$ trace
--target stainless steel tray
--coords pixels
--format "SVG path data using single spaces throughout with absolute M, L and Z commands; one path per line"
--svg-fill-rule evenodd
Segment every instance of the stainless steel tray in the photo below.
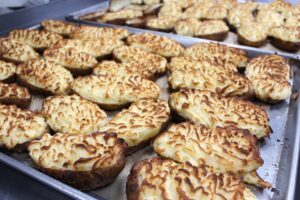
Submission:
M 122 26 L 104 23 L 95 22 L 95 21 L 84 20 L 80 19 L 80 16 L 94 12 L 99 11 L 103 11 L 107 9 L 109 5 L 107 1 L 72 13 L 67 16 L 66 19 L 72 21 L 89 24 L 94 25 L 102 25 L 116 27 L 124 27 L 130 30 L 137 32 L 148 32 L 163 35 L 168 35 L 168 37 L 177 38 L 184 38 L 192 42 L 216 42 L 216 41 L 186 36 L 176 35 L 178 34 L 172 33 L 168 33 L 156 31 L 149 30 L 145 29 L 135 28 L 127 26 Z M 229 32 L 227 39 L 222 42 L 218 42 L 221 43 L 226 44 L 230 46 L 237 47 L 243 49 L 253 49 L 253 50 L 257 49 L 261 50 L 265 52 L 274 53 L 276 53 L 283 56 L 300 60 L 300 51 L 296 53 L 289 53 L 279 50 L 269 43 L 260 48 L 258 48 L 250 47 L 238 44 L 237 40 L 237 36 L 234 32 Z
M 280 199 L 294 199 L 296 182 L 300 143 L 299 127 L 300 121 L 299 117 L 300 111 L 299 105 L 300 101 L 297 97 L 297 91 L 300 86 L 300 61 L 292 59 L 290 59 L 293 72 L 293 78 L 292 80 L 294 93 L 291 99 L 271 106 L 260 104 L 265 106 L 270 117 L 270 124 L 274 132 L 265 142 L 261 144 L 260 151 L 265 164 L 257 171 L 262 177 L 273 185 L 273 189 L 267 190 L 262 190 L 252 187 L 251 188 L 259 200 Z M 125 190 L 126 181 L 130 168 L 135 162 L 149 157 L 156 156 L 150 146 L 139 151 L 128 157 L 126 166 L 115 181 L 111 184 L 103 188 L 97 189 L 87 192 L 82 192 L 50 177 L 36 170 L 27 153 L 22 153 L 10 152 L 0 148 L 0 161 L 5 163 L 14 168 L 75 199 L 102 199 L 119 200 L 126 199 Z M 166 75 L 156 81 L 162 89 L 161 98 L 168 99 L 168 85 Z M 40 108 L 44 97 L 40 96 L 34 96 L 33 101 L 29 109 L 37 112 Z M 251 58 L 259 55 L 271 53 L 262 50 L 244 47 Z M 200 40 L 192 40 L 189 38 L 177 36 L 173 38 L 185 46 L 188 46 Z M 111 118 L 117 112 L 110 112 L 108 114 Z M 129 29 L 133 33 L 141 32 Z M 168 36 L 168 34 L 159 33 Z

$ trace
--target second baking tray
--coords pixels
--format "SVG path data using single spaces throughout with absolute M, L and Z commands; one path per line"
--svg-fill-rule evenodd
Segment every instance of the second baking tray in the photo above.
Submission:
M 294 199 L 298 161 L 298 157 L 300 142 L 299 126 L 300 120 L 299 116 L 300 112 L 299 104 L 300 100 L 297 95 L 297 90 L 300 86 L 300 65 L 299 61 L 291 59 L 290 62 L 294 75 L 292 80 L 294 93 L 291 99 L 287 100 L 275 105 L 269 106 L 262 104 L 267 110 L 270 117 L 270 124 L 274 132 L 265 142 L 260 145 L 261 156 L 264 160 L 264 164 L 258 171 L 259 175 L 264 179 L 273 185 L 273 189 L 268 189 L 262 190 L 254 187 L 250 187 L 259 200 L 282 199 Z M 127 161 L 126 166 L 114 182 L 108 186 L 87 192 L 83 192 L 69 186 L 44 174 L 35 169 L 33 164 L 27 153 L 22 153 L 12 152 L 0 149 L 0 161 L 5 163 L 14 168 L 75 199 L 96 199 L 122 200 L 126 199 L 125 188 L 127 177 L 132 165 L 137 161 L 151 157 L 156 156 L 151 147 L 147 147 L 127 157 Z M 169 95 L 167 77 L 163 76 L 156 81 L 162 90 L 161 94 L 161 98 L 168 99 Z M 30 109 L 36 111 L 40 109 L 44 97 L 38 96 L 34 96 Z M 176 36 L 175 39 L 185 47 L 200 41 L 191 40 L 190 38 Z M 269 54 L 267 52 L 251 48 L 245 49 L 248 53 L 249 57 L 253 57 L 264 54 Z M 107 112 L 110 117 L 116 114 L 116 112 Z M 130 30 L 131 33 L 136 33 L 141 31 Z M 38 26 L 33 27 L 38 29 Z
M 108 9 L 109 5 L 108 1 L 106 1 L 90 7 L 74 12 L 67 16 L 67 20 L 68 20 L 81 23 L 85 23 L 93 25 L 102 25 L 116 27 L 124 27 L 130 30 L 132 30 L 136 32 L 148 32 L 158 34 L 168 35 L 168 37 L 175 38 L 185 38 L 190 41 L 197 42 L 215 42 L 217 41 L 214 41 L 192 37 L 178 35 L 174 33 L 168 33 L 156 31 L 154 31 L 146 29 L 135 28 L 126 26 L 115 25 L 106 23 L 101 23 L 93 21 L 80 19 L 81 16 L 98 11 L 104 11 Z M 264 46 L 260 48 L 257 48 L 245 46 L 238 44 L 237 40 L 237 36 L 234 32 L 229 32 L 227 39 L 222 42 L 217 42 L 223 44 L 226 44 L 233 47 L 237 47 L 243 49 L 259 49 L 266 52 L 267 53 L 276 53 L 283 56 L 290 58 L 299 59 L 300 61 L 300 52 L 294 53 L 288 53 L 280 50 L 276 48 L 269 43 Z

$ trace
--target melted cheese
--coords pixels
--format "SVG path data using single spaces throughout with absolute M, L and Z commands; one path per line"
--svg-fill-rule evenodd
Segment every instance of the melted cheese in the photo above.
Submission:
M 9 78 L 15 74 L 16 70 L 16 66 L 12 63 L 5 62 L 0 60 L 0 80 L 4 80 Z
M 100 109 L 97 105 L 82 98 L 76 95 L 70 96 L 56 96 L 47 98 L 44 102 L 41 113 L 42 113 L 50 127 L 56 132 L 67 133 L 77 133 L 90 134 L 99 131 L 102 126 L 106 123 L 106 113 Z
M 269 120 L 266 111 L 262 108 L 250 102 L 245 101 L 234 98 L 224 98 L 219 96 L 215 93 L 203 90 L 183 89 L 179 92 L 171 94 L 170 105 L 172 109 L 185 118 L 197 124 L 202 124 L 208 127 L 215 127 L 219 126 L 223 127 L 228 126 L 235 126 L 242 129 L 248 129 L 250 133 L 258 139 L 266 137 L 272 132 L 269 125 Z
M 1 122 L 0 131 L 0 145 L 8 149 L 12 149 L 18 145 L 24 144 L 43 135 L 43 134 L 47 132 L 47 125 L 43 117 L 34 113 L 30 111 L 20 109 L 15 106 L 10 105 L 10 106 L 0 104 L 0 124 Z
M 32 85 L 36 87 L 50 92 L 54 94 L 68 94 L 70 85 L 73 80 L 71 73 L 62 66 L 53 62 L 42 59 L 36 60 L 31 60 L 18 66 L 17 71 L 17 75 L 23 80 Z
M 153 100 L 141 100 L 137 102 L 132 104 L 128 109 L 123 110 L 113 117 L 103 129 L 100 129 L 103 131 L 115 133 L 121 138 L 125 140 L 129 147 L 136 146 L 158 135 L 163 127 L 169 119 L 170 115 L 170 110 L 167 102 L 163 100 Z
M 124 147 L 126 147 L 123 142 L 116 138 L 116 136 L 103 133 L 94 133 L 90 135 L 80 134 L 66 134 L 56 133 L 55 135 L 45 134 L 40 140 L 36 140 L 31 143 L 28 148 L 30 157 L 33 159 L 34 163 L 40 167 L 48 169 L 80 171 L 95 171 L 103 168 L 108 169 L 117 165 L 120 160 L 124 159 Z
M 172 57 L 181 55 L 183 53 L 184 49 L 179 43 L 174 40 L 170 39 L 166 37 L 152 34 L 148 33 L 141 33 L 143 34 L 138 34 L 130 36 L 127 39 L 128 44 L 131 46 L 138 47 L 146 50 L 160 55 L 166 57 Z
M 61 35 L 49 31 L 41 30 L 42 31 L 33 29 L 29 30 L 30 29 L 25 29 L 23 30 L 15 30 L 9 33 L 9 37 L 10 39 L 18 41 L 20 43 L 26 44 L 34 48 L 47 48 L 51 46 L 57 42 L 58 41 L 63 39 Z
M 171 73 L 168 79 L 172 89 L 187 88 L 205 89 L 211 91 L 216 92 L 223 96 L 243 96 L 252 94 L 252 86 L 250 81 L 246 78 L 234 72 L 228 70 L 222 66 L 214 64 L 205 60 L 201 61 L 193 61 L 182 57 L 178 57 L 172 59 L 169 66 Z

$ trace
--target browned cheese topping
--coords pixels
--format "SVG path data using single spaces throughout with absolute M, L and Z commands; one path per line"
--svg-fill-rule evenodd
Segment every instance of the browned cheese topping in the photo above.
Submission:
M 125 75 L 120 76 L 112 74 L 103 76 L 100 75 L 96 76 L 94 75 L 90 76 L 80 77 L 74 80 L 71 87 L 74 92 L 87 99 L 97 103 L 101 106 L 105 107 L 108 106 L 116 106 L 125 105 L 139 100 L 145 98 L 157 99 L 160 93 L 160 89 L 158 85 L 151 81 L 147 80 L 143 78 L 139 75 Z
M 58 41 L 63 39 L 64 38 L 60 35 L 49 31 L 44 30 L 40 30 L 30 29 L 32 30 L 26 29 L 22 29 L 18 30 L 10 31 L 9 36 L 10 39 L 18 41 L 20 43 L 26 44 L 34 48 L 41 49 L 43 49 L 48 48 L 54 44 Z
M 251 60 L 249 64 L 247 65 L 245 73 L 248 78 L 249 78 L 253 85 L 256 96 L 261 100 L 267 102 L 275 102 L 289 98 L 291 96 L 292 90 L 291 84 L 289 83 L 290 73 L 290 67 L 288 61 L 284 58 L 280 56 L 276 55 L 268 55 L 264 56 L 260 56 Z
M 73 80 L 72 74 L 61 65 L 44 59 L 35 59 L 19 65 L 17 68 L 17 74 L 20 79 L 33 86 L 40 89 L 44 90 L 53 94 L 67 94 L 70 90 L 70 85 Z
M 159 134 L 161 130 L 166 123 L 169 119 L 170 115 L 170 109 L 167 102 L 159 99 L 157 100 L 148 99 L 144 99 L 139 101 L 132 104 L 129 108 L 124 110 L 119 113 L 109 121 L 107 125 L 101 130 L 108 132 L 117 133 L 118 137 L 119 137 L 125 140 L 129 147 L 135 146 L 152 138 Z
M 93 69 L 93 73 L 96 75 L 108 76 L 109 75 L 121 76 L 126 75 L 139 75 L 143 76 L 143 74 L 138 72 L 141 71 L 137 68 L 135 68 L 139 65 L 134 65 L 123 63 L 118 63 L 114 61 L 102 61 L 102 62 L 97 64 L 95 68 Z
M 121 39 L 125 38 L 129 36 L 129 31 L 125 29 L 117 28 L 101 27 L 83 26 L 79 26 L 81 27 L 77 27 L 70 33 L 71 38 L 78 39 L 91 39 L 96 40 L 100 38 L 112 38 Z
M 0 81 L 5 80 L 11 77 L 15 74 L 16 70 L 16 65 L 15 65 L 12 63 L 10 63 L 3 61 L 0 60 Z
M 55 44 L 55 47 L 66 48 L 66 49 L 73 48 L 77 50 L 78 51 L 89 54 L 95 57 L 101 57 L 106 56 L 111 54 L 114 48 L 124 45 L 124 42 L 118 39 L 112 38 L 109 39 L 105 38 L 100 38 L 96 40 L 88 39 L 80 40 L 82 39 L 74 39 L 62 40 Z
M 206 89 L 217 93 L 223 96 L 251 96 L 253 92 L 252 85 L 250 81 L 245 77 L 236 72 L 230 71 L 223 67 L 222 65 L 214 64 L 206 60 L 198 61 L 190 60 L 186 58 L 182 57 L 176 57 L 171 60 L 168 67 L 171 72 L 168 78 L 168 80 L 171 85 L 172 89 L 187 88 Z
M 258 139 L 266 137 L 271 133 L 271 129 L 269 125 L 269 120 L 266 111 L 262 108 L 250 102 L 241 100 L 236 98 L 227 98 L 221 97 L 215 93 L 203 90 L 187 89 L 181 89 L 180 91 L 171 95 L 170 102 L 170 107 L 175 111 L 181 116 L 197 124 L 202 124 L 208 127 L 216 127 L 235 126 L 242 129 L 248 129 L 250 133 Z
M 28 142 L 41 136 L 47 132 L 47 125 L 43 117 L 36 114 L 30 111 L 20 109 L 13 105 L 0 105 L 0 124 L 1 122 L 0 131 L 0 146 L 4 147 L 8 149 L 12 149 L 18 145 L 26 144 Z
M 164 57 L 151 53 L 140 48 L 129 46 L 122 46 L 115 49 L 114 48 L 113 54 L 116 59 L 120 61 L 125 65 L 132 69 L 136 69 L 136 72 L 140 73 L 143 77 L 151 79 L 165 72 L 166 70 L 167 61 Z
M 58 20 L 46 20 L 41 22 L 41 26 L 46 30 L 57 33 L 59 34 L 68 36 L 76 27 L 75 25 Z
M 248 58 L 247 53 L 243 50 L 215 43 L 198 43 L 187 48 L 184 53 L 184 56 L 196 60 L 209 59 L 207 60 L 221 64 L 234 71 L 237 71 L 236 67 L 237 68 L 245 68 L 248 62 Z
M 17 41 L 5 38 L 1 38 L 0 41 L 0 57 L 2 57 L 4 59 L 9 61 L 18 63 L 27 61 L 31 59 L 37 58 L 40 56 L 39 55 L 31 46 L 17 42 Z
M 97 105 L 80 97 L 76 95 L 70 96 L 56 96 L 50 97 L 45 100 L 41 111 L 47 122 L 53 131 L 63 133 L 77 133 L 90 134 L 99 131 L 101 127 L 105 126 L 107 116 L 105 112 L 100 109 Z
M 97 172 L 98 169 L 108 169 L 116 165 L 123 160 L 125 156 L 124 153 L 126 145 L 123 141 L 117 138 L 115 134 L 95 133 L 89 135 L 81 134 L 67 134 L 57 133 L 54 135 L 46 134 L 39 140 L 32 141 L 28 148 L 31 157 L 36 165 L 43 168 L 60 170 L 81 171 L 90 171 Z
M 142 34 L 138 34 L 127 37 L 127 41 L 130 46 L 138 47 L 147 50 L 147 51 L 155 53 L 168 58 L 168 57 L 172 57 L 181 55 L 183 53 L 184 49 L 181 45 L 174 40 L 168 38 L 163 36 L 160 36 L 148 33 L 144 33 Z
M 247 188 L 245 186 L 240 176 L 229 173 L 215 173 L 209 168 L 203 165 L 200 167 L 195 167 L 188 163 L 178 163 L 171 160 L 155 157 L 157 158 L 152 158 L 135 163 L 131 170 L 130 174 L 127 181 L 126 190 L 128 200 L 135 200 L 158 199 L 169 200 L 194 199 L 209 200 L 220 199 L 243 200 L 255 200 L 256 198 L 254 194 Z
M 57 48 L 53 47 L 55 48 L 50 48 L 45 51 L 44 54 L 45 59 L 58 64 L 62 65 L 68 69 L 84 69 L 93 68 L 97 63 L 97 62 L 96 58 L 89 54 L 80 51 L 74 48 Z
M 162 30 L 169 30 L 173 29 L 173 28 L 177 23 L 178 18 L 171 16 L 162 16 L 160 17 L 159 17 L 147 20 L 147 24 L 146 25 L 148 28 Z

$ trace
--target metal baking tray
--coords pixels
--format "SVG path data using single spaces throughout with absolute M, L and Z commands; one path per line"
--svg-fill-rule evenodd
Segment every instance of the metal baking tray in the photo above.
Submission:
M 259 175 L 264 179 L 272 184 L 274 188 L 263 190 L 249 186 L 256 195 L 258 200 L 283 199 L 294 199 L 295 192 L 300 143 L 300 139 L 299 128 L 300 120 L 299 116 L 300 112 L 300 101 L 297 90 L 300 88 L 300 61 L 294 59 L 290 59 L 293 77 L 290 82 L 293 84 L 293 94 L 291 99 L 282 102 L 271 106 L 260 103 L 260 105 L 265 107 L 270 117 L 270 124 L 274 133 L 260 145 L 260 149 L 261 155 L 264 161 L 264 165 L 258 170 Z M 132 165 L 137 161 L 151 157 L 156 156 L 151 147 L 149 146 L 127 157 L 127 162 L 124 169 L 113 183 L 105 187 L 86 192 L 82 192 L 48 176 L 36 170 L 28 154 L 24 153 L 11 152 L 0 148 L 0 161 L 49 186 L 75 199 L 98 199 L 121 200 L 126 199 L 125 188 L 127 177 Z M 156 81 L 162 90 L 161 95 L 161 99 L 168 99 L 169 93 L 167 79 L 166 75 Z M 35 111 L 39 111 L 44 97 L 40 96 L 34 96 L 32 103 L 29 109 Z M 244 47 L 251 58 L 259 55 L 271 53 L 263 50 Z M 190 38 L 176 36 L 175 39 L 185 47 L 200 41 L 191 40 Z M 108 112 L 109 117 L 113 116 L 118 112 Z M 135 31 L 131 29 L 130 33 L 136 33 L 141 31 Z M 168 33 L 163 35 L 169 36 Z M 33 28 L 38 28 L 38 25 Z
M 98 11 L 103 11 L 107 10 L 109 6 L 109 2 L 105 1 L 96 5 L 77 11 L 70 14 L 66 17 L 66 19 L 71 21 L 85 23 L 93 25 L 101 25 L 117 27 L 124 27 L 130 30 L 132 30 L 136 32 L 148 32 L 158 34 L 168 35 L 168 37 L 177 38 L 185 38 L 188 40 L 195 42 L 218 42 L 216 41 L 215 41 L 193 37 L 185 36 L 178 35 L 174 33 L 168 33 L 156 31 L 149 30 L 147 29 L 135 28 L 127 26 L 113 25 L 113 24 L 94 22 L 96 21 L 84 20 L 80 19 L 81 16 Z M 300 61 L 300 50 L 296 53 L 288 53 L 284 51 L 278 49 L 268 42 L 267 44 L 262 47 L 258 48 L 241 45 L 237 42 L 237 34 L 230 32 L 229 31 L 227 39 L 218 43 L 225 44 L 226 44 L 230 46 L 237 47 L 243 49 L 258 49 L 266 51 L 264 52 L 275 53 L 290 58 L 299 59 Z M 244 1 L 240 1 L 238 2 L 242 2 Z

